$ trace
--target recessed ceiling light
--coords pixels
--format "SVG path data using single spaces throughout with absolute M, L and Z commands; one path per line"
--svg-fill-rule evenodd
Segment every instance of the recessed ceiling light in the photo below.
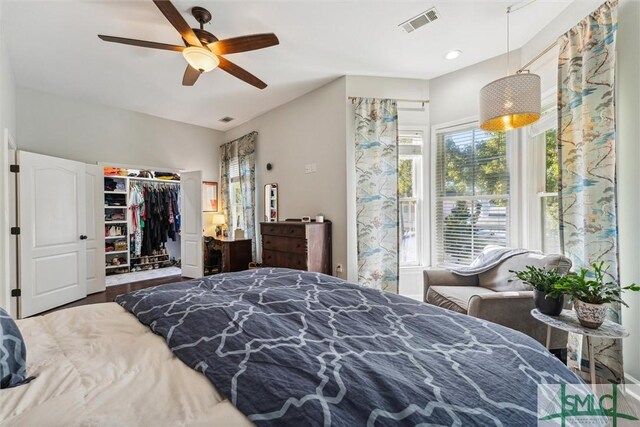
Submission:
M 451 60 L 458 58 L 461 54 L 462 52 L 459 50 L 453 50 L 449 52 L 445 55 L 445 57 L 446 59 Z

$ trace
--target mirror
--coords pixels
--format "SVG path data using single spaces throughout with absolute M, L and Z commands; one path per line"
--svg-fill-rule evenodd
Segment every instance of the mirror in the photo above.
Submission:
M 275 183 L 265 184 L 264 197 L 264 206 L 265 222 L 278 222 L 278 185 Z

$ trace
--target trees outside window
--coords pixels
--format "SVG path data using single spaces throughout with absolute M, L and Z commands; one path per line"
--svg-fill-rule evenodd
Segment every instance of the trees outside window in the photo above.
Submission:
M 435 208 L 436 260 L 437 264 L 469 264 L 488 243 L 506 246 L 509 239 L 509 178 L 507 156 L 506 134 L 502 132 L 489 133 L 473 127 L 469 127 L 450 131 L 436 133 L 436 204 Z

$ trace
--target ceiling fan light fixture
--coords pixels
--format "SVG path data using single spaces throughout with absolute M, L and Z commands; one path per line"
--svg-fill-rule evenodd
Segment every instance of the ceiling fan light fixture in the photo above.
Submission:
M 220 61 L 218 57 L 208 49 L 200 47 L 191 46 L 184 49 L 182 53 L 185 59 L 191 67 L 202 72 L 207 72 L 213 70 L 219 65 Z

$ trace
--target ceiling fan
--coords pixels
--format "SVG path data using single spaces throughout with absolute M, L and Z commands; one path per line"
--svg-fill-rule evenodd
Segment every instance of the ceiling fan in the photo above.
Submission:
M 271 33 L 249 35 L 220 40 L 208 31 L 204 30 L 203 26 L 211 20 L 211 12 L 201 7 L 193 7 L 190 12 L 200 24 L 200 28 L 191 28 L 173 4 L 168 0 L 152 0 L 167 19 L 180 34 L 185 46 L 174 45 L 148 41 L 102 35 L 97 36 L 105 41 L 149 48 L 181 52 L 188 64 L 184 74 L 182 84 L 186 86 L 193 86 L 201 74 L 212 70 L 218 67 L 239 79 L 260 89 L 265 89 L 268 85 L 252 74 L 223 57 L 223 55 L 255 50 L 277 45 L 279 41 L 275 34 Z

